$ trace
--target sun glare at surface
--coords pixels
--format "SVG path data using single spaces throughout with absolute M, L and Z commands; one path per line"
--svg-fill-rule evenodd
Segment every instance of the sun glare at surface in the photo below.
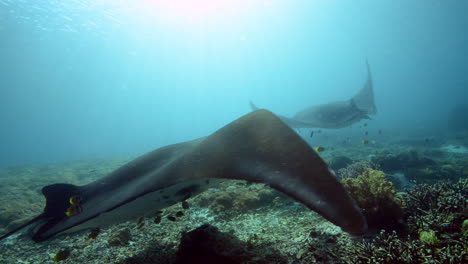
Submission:
M 20 21 L 35 20 L 34 27 L 40 30 L 49 32 L 58 31 L 69 33 L 89 32 L 93 35 L 108 36 L 116 32 L 142 36 L 156 35 L 160 32 L 186 32 L 190 33 L 215 31 L 219 32 L 240 29 L 249 29 L 264 22 L 285 18 L 284 12 L 287 6 L 287 0 L 70 0 L 64 1 L 0 0 L 0 6 L 4 6 L 5 10 L 9 10 L 10 16 L 14 16 Z
M 131 9 L 131 19 L 143 20 L 147 23 L 160 21 L 177 25 L 192 26 L 199 24 L 203 24 L 212 23 L 216 24 L 223 23 L 236 23 L 236 20 L 241 20 L 258 4 L 263 5 L 263 1 L 247 0 L 148 0 L 126 1 L 119 1 L 119 9 L 126 13 Z

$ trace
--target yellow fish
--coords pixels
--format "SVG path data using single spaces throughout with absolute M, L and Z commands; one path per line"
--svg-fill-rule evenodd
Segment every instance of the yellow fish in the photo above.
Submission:
M 69 207 L 65 213 L 67 216 L 72 217 L 70 216 L 75 216 L 81 213 L 81 211 L 82 211 L 80 206 L 78 205 L 73 205 Z
M 325 148 L 321 146 L 319 146 L 315 148 L 316 152 L 321 152 L 325 151 Z
M 365 145 L 369 143 L 369 141 L 367 140 L 362 140 L 362 144 Z
M 82 210 L 80 206 L 81 199 L 77 196 L 73 196 L 69 198 L 69 202 L 71 206 L 66 210 L 65 214 L 70 217 L 71 216 L 75 216 L 81 213 Z
M 72 205 L 78 205 L 80 202 L 81 201 L 79 197 L 77 196 L 73 196 L 69 198 L 69 203 Z

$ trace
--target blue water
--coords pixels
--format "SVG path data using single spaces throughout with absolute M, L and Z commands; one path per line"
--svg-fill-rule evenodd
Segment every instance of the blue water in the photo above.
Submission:
M 389 134 L 401 134 L 422 131 L 430 135 L 445 130 L 448 113 L 457 105 L 468 102 L 468 15 L 468 1 L 404 0 L 382 1 L 367 0 L 339 1 L 283 0 L 171 0 L 172 4 L 164 4 L 162 0 L 115 1 L 107 0 L 48 1 L 38 0 L 0 0 L 0 167 L 55 162 L 78 159 L 135 155 L 166 145 L 205 136 L 233 120 L 249 112 L 249 100 L 280 114 L 291 115 L 309 105 L 348 99 L 360 89 L 366 80 L 366 58 L 371 65 L 378 113 L 371 122 Z

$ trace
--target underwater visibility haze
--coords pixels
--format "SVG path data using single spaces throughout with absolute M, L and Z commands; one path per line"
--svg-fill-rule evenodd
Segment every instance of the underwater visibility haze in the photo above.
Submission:
M 458 104 L 466 104 L 466 85 L 467 37 L 464 33 L 467 23 L 464 13 L 467 5 L 461 1 L 392 1 L 381 3 L 370 1 L 345 1 L 341 3 L 322 1 L 236 1 L 230 0 L 168 1 L 8 1 L 2 0 L 0 12 L 1 88 L 1 166 L 117 155 L 138 154 L 160 146 L 207 135 L 223 125 L 249 111 L 248 100 L 281 114 L 290 115 L 310 105 L 347 99 L 360 89 L 366 79 L 366 58 L 372 67 L 379 115 L 374 118 L 383 126 L 406 132 L 422 127 L 443 126 L 448 112 Z
M 468 263 L 468 59 L 468 2 L 452 0 L 377 1 L 253 0 L 36 0 L 0 0 L 0 237 L 0 263 L 316 263 Z

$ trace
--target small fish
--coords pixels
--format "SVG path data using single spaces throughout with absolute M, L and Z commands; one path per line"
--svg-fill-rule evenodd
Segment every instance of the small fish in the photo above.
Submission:
M 80 197 L 78 196 L 71 196 L 69 199 L 69 203 L 72 205 L 79 205 L 81 201 Z
M 96 239 L 96 237 L 100 234 L 101 230 L 98 228 L 94 229 L 93 228 L 88 236 L 89 239 Z
M 161 217 L 160 215 L 159 215 L 155 217 L 154 222 L 155 224 L 159 224 L 160 223 L 162 218 Z
M 176 219 L 174 216 L 170 215 L 171 216 L 167 216 L 167 219 L 173 222 L 177 220 Z
M 382 130 L 378 130 L 378 134 L 381 135 L 382 134 Z
M 362 140 L 362 144 L 365 145 L 366 145 L 370 142 L 367 140 Z
M 316 132 L 318 133 L 322 133 L 322 131 L 320 129 Z
M 75 216 L 81 213 L 82 210 L 80 204 L 81 200 L 80 197 L 76 196 L 72 196 L 69 198 L 69 202 L 71 206 L 67 208 L 67 209 L 65 213 L 68 217 Z
M 189 209 L 190 206 L 189 206 L 188 202 L 184 200 L 183 202 L 182 200 L 182 208 L 186 210 Z
M 62 250 L 61 250 L 57 253 L 56 254 L 54 257 L 54 261 L 57 262 L 65 260 L 70 256 L 70 250 L 68 249 L 64 249 Z
M 367 136 L 368 136 L 368 131 L 365 131 L 364 135 Z
M 316 152 L 321 152 L 325 151 L 325 148 L 321 146 L 319 146 L 315 148 Z
M 312 138 L 314 134 L 314 131 L 311 131 L 310 134 L 311 139 Z
M 179 211 L 177 212 L 176 213 L 176 217 L 180 217 L 184 216 L 184 215 L 183 211 Z
M 368 127 L 366 126 L 369 124 L 365 123 L 363 125 L 364 127 Z
M 82 210 L 80 206 L 78 205 L 72 205 L 66 210 L 65 214 L 69 217 L 75 216 L 81 213 Z

